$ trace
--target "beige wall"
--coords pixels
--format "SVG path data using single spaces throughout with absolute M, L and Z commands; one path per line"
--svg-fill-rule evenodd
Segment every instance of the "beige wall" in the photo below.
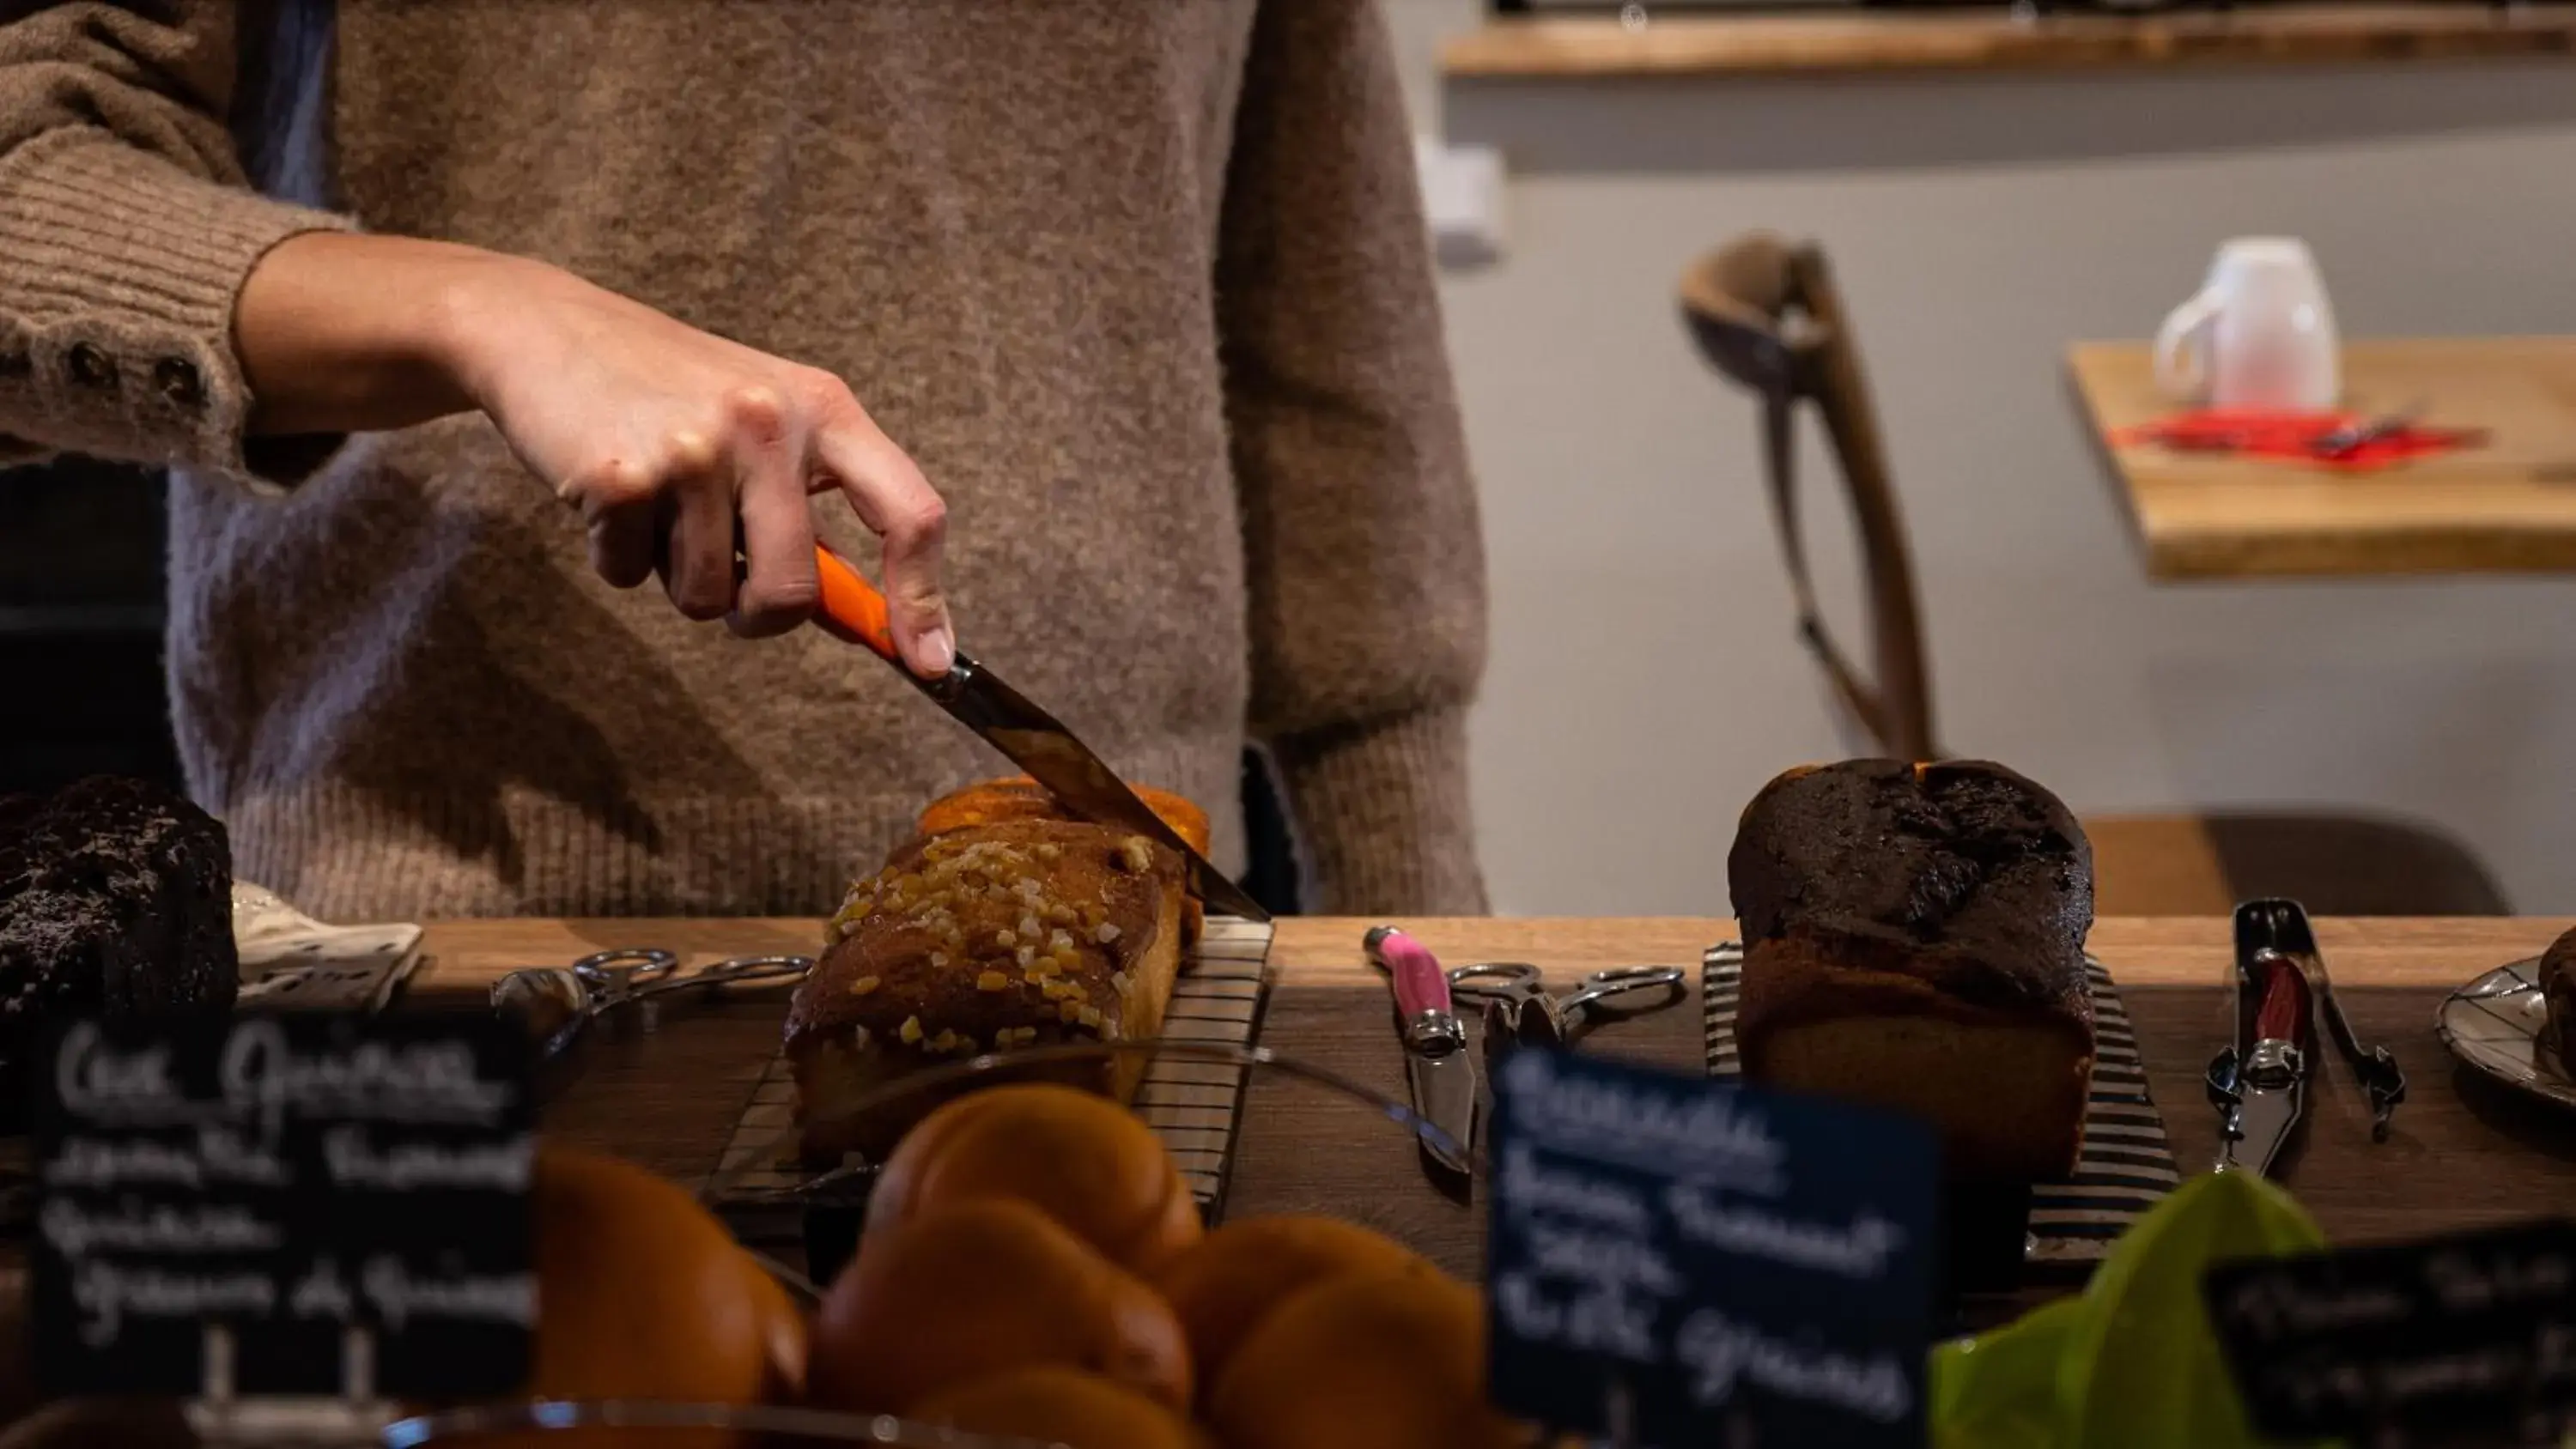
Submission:
M 2576 331 L 2576 67 L 2543 64 L 1996 79 L 1441 85 L 1431 63 L 1440 36 L 1477 22 L 1477 0 L 1387 0 L 1425 126 L 1504 149 L 1509 167 L 1510 248 L 1498 266 L 1447 278 L 1448 324 L 1484 494 L 1495 591 L 1495 661 L 1476 726 L 1479 823 L 1499 909 L 1525 913 L 1720 912 L 1724 858 L 1738 807 L 1778 767 L 1843 749 L 1791 622 L 1756 475 L 1750 406 L 1703 372 L 1672 317 L 1671 281 L 1699 249 L 1757 224 L 1815 236 L 1829 247 L 1856 313 L 1920 554 L 1946 742 L 2018 765 L 2090 810 L 2236 802 L 2330 804 L 2429 817 L 2472 842 L 2525 911 L 2576 911 L 2576 581 L 2149 586 L 2067 396 L 2058 358 L 2069 339 L 2144 335 L 2192 285 L 2217 239 L 2253 231 L 2303 234 L 2322 258 L 2346 335 Z M 1837 509 L 1818 491 L 1830 573 L 1849 578 Z

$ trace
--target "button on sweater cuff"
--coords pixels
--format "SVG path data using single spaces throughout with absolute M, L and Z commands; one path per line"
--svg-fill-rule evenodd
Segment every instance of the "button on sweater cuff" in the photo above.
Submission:
M 252 267 L 276 243 L 308 231 L 349 229 L 345 218 L 270 201 L 242 189 L 208 181 L 93 132 L 72 129 L 33 141 L 0 161 L 0 249 L 14 264 L 0 271 L 0 434 L 22 440 L 20 451 L 72 452 L 221 473 L 263 492 L 293 484 L 328 456 L 330 440 L 244 440 L 251 395 L 230 339 L 234 302 Z

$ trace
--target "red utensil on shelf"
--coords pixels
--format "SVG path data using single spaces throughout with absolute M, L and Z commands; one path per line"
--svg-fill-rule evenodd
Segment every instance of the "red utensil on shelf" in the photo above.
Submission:
M 2249 409 L 2196 409 L 2117 431 L 2111 439 L 2116 446 L 2158 445 L 2175 452 L 2245 456 L 2299 462 L 2331 469 L 2364 471 L 2477 445 L 2486 439 L 2485 430 L 2430 427 L 2413 422 L 2413 410 L 2377 417 L 2351 412 L 2322 413 Z

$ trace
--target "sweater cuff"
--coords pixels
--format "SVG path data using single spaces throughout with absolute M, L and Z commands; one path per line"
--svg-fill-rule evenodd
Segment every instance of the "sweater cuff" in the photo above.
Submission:
M 1311 858 L 1313 899 L 1307 908 L 1324 914 L 1386 916 L 1477 916 L 1489 912 L 1484 880 L 1475 852 L 1467 770 L 1466 712 L 1463 707 L 1423 711 L 1352 727 L 1277 740 L 1273 749 L 1297 824 Z
M 244 438 L 252 397 L 231 337 L 236 298 L 251 269 L 272 246 L 302 232 L 351 229 L 345 218 L 269 200 L 241 188 L 200 179 L 167 162 L 92 131 L 70 130 L 31 140 L 0 163 L 0 287 L 0 431 L 43 449 L 210 470 L 251 485 L 292 485 L 318 467 L 336 444 L 335 438 Z

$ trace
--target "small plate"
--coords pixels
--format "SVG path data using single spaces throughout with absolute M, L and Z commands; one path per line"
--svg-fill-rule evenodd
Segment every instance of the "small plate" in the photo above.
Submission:
M 2536 974 L 2538 958 L 2527 958 L 2491 970 L 2450 994 L 2437 1011 L 2436 1029 L 2445 1045 L 2462 1061 L 2502 1085 L 2576 1111 L 2576 1080 L 2571 1080 L 2566 1064 L 2537 1042 L 2547 1018 L 2544 996 Z

